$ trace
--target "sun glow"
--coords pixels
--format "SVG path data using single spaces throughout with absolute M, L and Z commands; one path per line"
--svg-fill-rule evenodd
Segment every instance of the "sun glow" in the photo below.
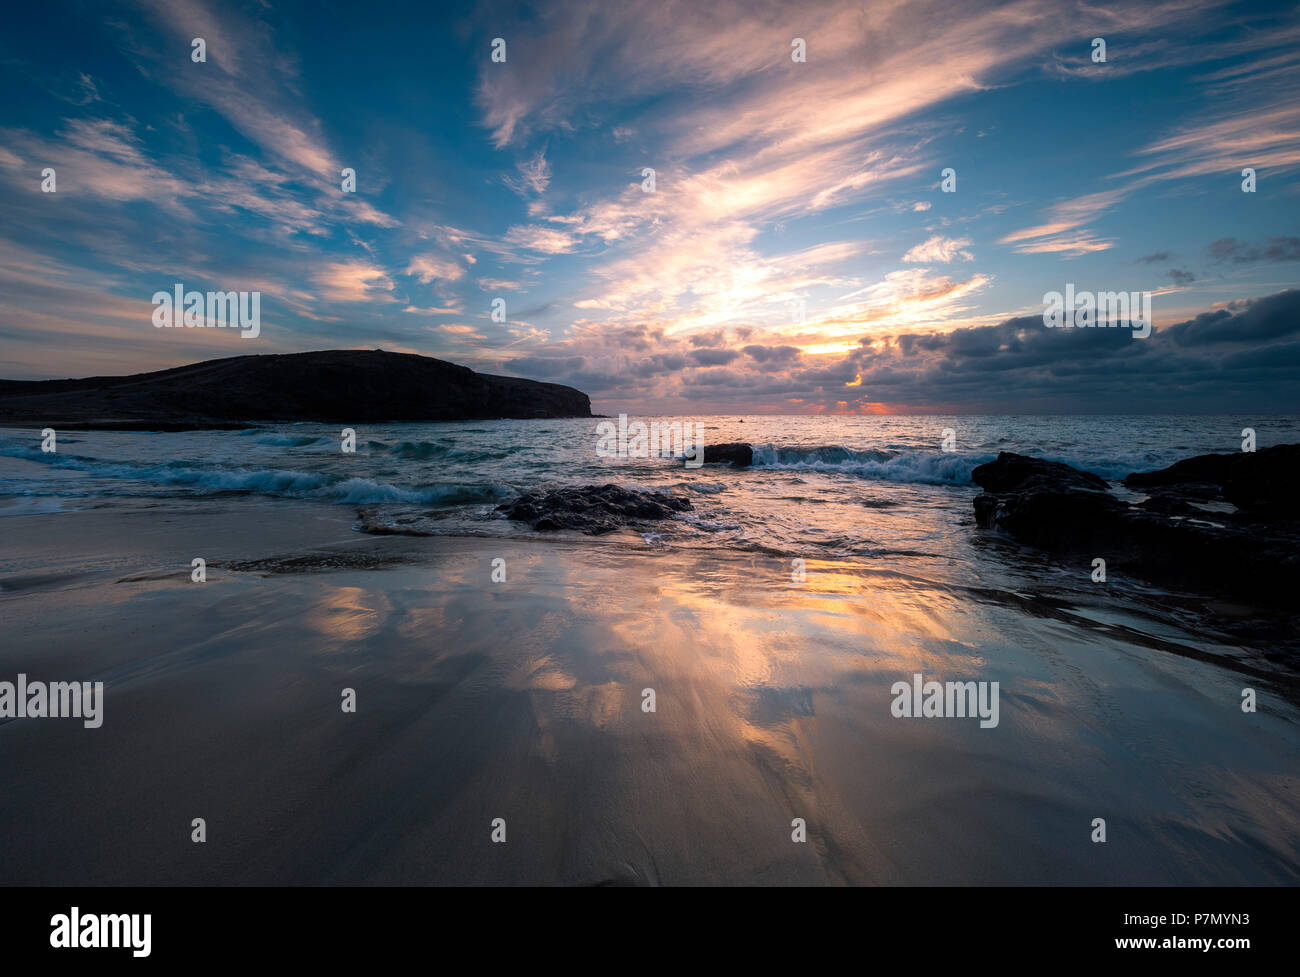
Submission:
M 860 343 L 856 341 L 840 341 L 799 347 L 804 354 L 811 355 L 842 354 L 859 348 Z

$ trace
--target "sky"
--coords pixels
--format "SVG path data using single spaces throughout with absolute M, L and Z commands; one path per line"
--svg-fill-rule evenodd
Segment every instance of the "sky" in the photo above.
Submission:
M 517 3 L 52 2 L 9 9 L 0 60 L 0 377 L 26 379 L 135 373 L 225 356 L 345 348 L 419 352 L 492 372 L 570 384 L 588 393 L 598 413 L 1300 413 L 1300 11 L 1295 5 L 1194 0 L 1093 4 L 1071 0 L 830 2 L 594 0 Z M 153 328 L 154 293 L 185 289 L 261 292 L 261 331 Z M 1150 292 L 1154 330 L 1046 328 L 1045 293 L 1075 290 Z M 355 192 L 342 189 L 344 168 L 355 171 Z

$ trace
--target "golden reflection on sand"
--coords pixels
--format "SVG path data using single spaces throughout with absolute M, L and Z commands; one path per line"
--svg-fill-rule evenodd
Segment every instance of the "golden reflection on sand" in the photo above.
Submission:
M 388 620 L 392 607 L 388 598 L 381 593 L 359 587 L 347 586 L 321 586 L 318 591 L 319 597 L 303 616 L 303 625 L 318 635 L 321 650 L 341 649 L 346 643 L 362 641 L 378 633 Z

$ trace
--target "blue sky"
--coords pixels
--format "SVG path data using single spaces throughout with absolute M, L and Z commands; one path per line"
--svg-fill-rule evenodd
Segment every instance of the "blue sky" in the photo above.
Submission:
M 51 4 L 15 11 L 0 45 L 0 209 L 0 376 L 31 378 L 131 373 L 227 355 L 377 347 L 439 356 L 483 370 L 572 383 L 602 412 L 1096 411 L 1123 400 L 1129 410 L 1295 410 L 1300 353 L 1300 18 L 1293 5 L 1187 2 L 1092 5 L 1054 0 L 1007 3 L 675 3 L 289 4 L 153 0 L 120 4 Z M 1042 327 L 1043 294 L 1072 283 L 1080 290 L 1151 291 L 1155 333 L 1143 341 L 1117 330 L 1053 332 Z M 260 290 L 263 328 L 255 340 L 227 330 L 154 330 L 150 297 L 178 281 L 195 290 Z M 356 169 L 357 193 L 341 192 L 342 168 Z M 1257 170 L 1257 192 L 1242 193 L 1242 168 Z M 44 168 L 56 169 L 57 192 L 41 192 Z M 940 191 L 943 168 L 956 170 L 956 192 Z M 792 39 L 806 40 L 807 62 L 791 60 Z M 206 63 L 190 59 L 194 37 L 206 40 Z M 1106 39 L 1106 62 L 1093 63 L 1093 37 Z M 655 168 L 655 192 L 643 192 L 642 168 Z M 504 64 L 490 58 L 496 37 L 507 42 Z M 505 322 L 491 320 L 493 299 L 505 300 Z

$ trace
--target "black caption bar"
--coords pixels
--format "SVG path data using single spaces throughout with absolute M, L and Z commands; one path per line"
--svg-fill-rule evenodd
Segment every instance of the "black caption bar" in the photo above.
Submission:
M 764 958 L 770 953 L 807 955 L 809 943 L 884 952 L 910 947 L 944 955 L 964 947 L 1004 959 L 1031 952 L 1037 959 L 1166 961 L 1175 968 L 1199 961 L 1229 966 L 1293 950 L 1296 887 L 889 887 L 807 888 L 684 887 L 660 892 L 603 893 L 588 888 L 363 886 L 107 887 L 10 887 L 0 889 L 0 944 L 5 960 L 142 967 L 200 963 L 375 963 L 376 955 L 407 954 L 435 961 L 451 951 L 496 962 L 517 954 L 529 959 L 594 952 L 681 956 L 685 940 L 711 959 Z

